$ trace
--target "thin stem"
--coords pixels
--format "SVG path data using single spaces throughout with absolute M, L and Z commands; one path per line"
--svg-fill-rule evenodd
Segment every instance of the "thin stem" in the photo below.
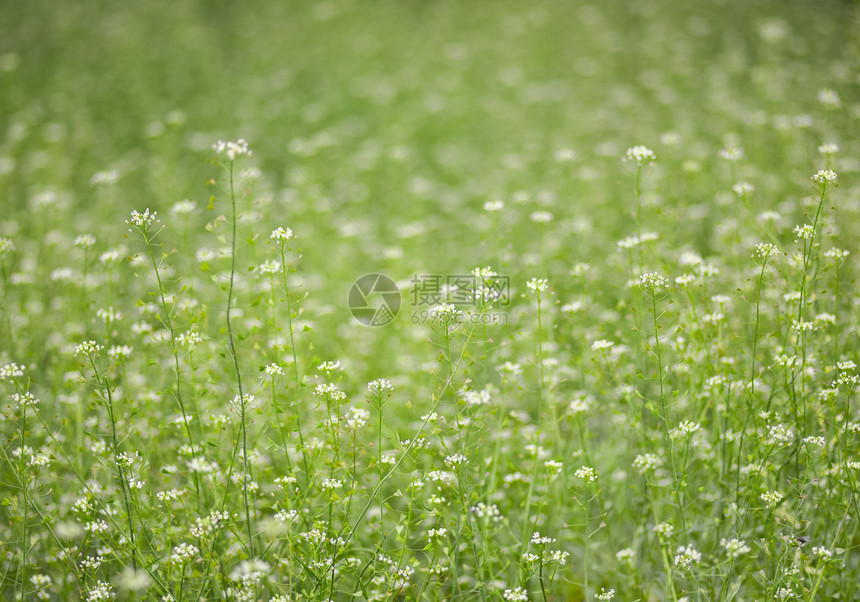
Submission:
M 246 403 L 243 391 L 240 369 L 236 352 L 231 320 L 231 312 L 234 287 L 236 260 L 237 217 L 235 192 L 234 187 L 234 161 L 231 160 L 229 169 L 230 191 L 232 211 L 231 268 L 226 315 L 230 349 L 236 374 L 239 396 L 239 401 L 241 416 L 241 430 L 243 454 L 243 471 L 242 486 L 248 539 L 249 543 L 249 555 L 254 558 L 254 546 L 248 498 L 248 480 L 250 476 L 248 464 L 247 445 L 246 410 Z

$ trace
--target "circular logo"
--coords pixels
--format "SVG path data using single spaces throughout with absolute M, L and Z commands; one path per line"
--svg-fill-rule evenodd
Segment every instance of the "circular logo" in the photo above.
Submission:
M 355 281 L 350 289 L 348 297 L 348 303 L 351 313 L 358 321 L 367 326 L 373 327 L 386 325 L 396 317 L 401 305 L 401 294 L 395 282 L 386 275 L 373 273 L 362 276 Z

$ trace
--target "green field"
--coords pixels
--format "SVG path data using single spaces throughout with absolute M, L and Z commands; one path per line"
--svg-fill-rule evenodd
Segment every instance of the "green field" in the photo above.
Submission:
M 3 3 L 0 24 L 0 573 L 1 600 L 293 601 L 860 600 L 860 413 L 857 401 L 860 299 L 855 283 L 860 227 L 860 24 L 854 3 L 785 1 L 411 2 L 61 2 Z

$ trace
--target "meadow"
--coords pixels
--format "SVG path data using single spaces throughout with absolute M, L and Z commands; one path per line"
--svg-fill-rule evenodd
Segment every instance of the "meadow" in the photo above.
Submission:
M 68 3 L 40 0 L 2 7 L 0 29 L 0 596 L 4 600 L 261 601 L 855 600 L 860 598 L 860 452 L 857 263 L 860 232 L 860 29 L 854 3 L 783 1 L 494 2 L 394 1 Z

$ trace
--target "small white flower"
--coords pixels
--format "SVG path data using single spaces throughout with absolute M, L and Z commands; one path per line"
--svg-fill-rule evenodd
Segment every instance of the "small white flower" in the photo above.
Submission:
M 229 141 L 225 142 L 220 140 L 213 145 L 213 149 L 219 154 L 223 153 L 226 154 L 229 160 L 233 161 L 239 156 L 245 156 L 252 157 L 253 155 L 249 149 L 247 143 L 244 139 L 240 138 L 235 141 Z
M 646 163 L 653 163 L 656 159 L 655 153 L 650 149 L 641 145 L 628 148 L 626 152 L 626 160 L 635 162 L 636 164 L 640 166 Z
M 533 292 L 539 294 L 545 292 L 548 288 L 548 281 L 545 279 L 533 278 L 527 282 L 527 286 L 529 290 Z

